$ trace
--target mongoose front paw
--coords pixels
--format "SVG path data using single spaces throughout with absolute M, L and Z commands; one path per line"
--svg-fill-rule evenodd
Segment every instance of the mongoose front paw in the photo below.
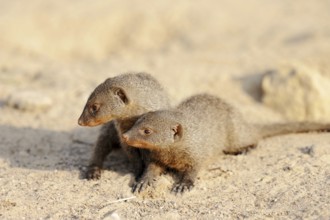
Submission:
M 181 182 L 174 185 L 171 191 L 172 193 L 176 194 L 176 195 L 180 193 L 180 194 L 184 194 L 183 193 L 191 190 L 194 186 L 193 182 L 189 181 L 190 182 Z
M 146 178 L 141 178 L 141 179 L 135 182 L 132 188 L 132 192 L 134 193 L 137 192 L 139 193 L 143 191 L 150 186 L 154 186 L 153 185 L 155 181 L 154 179 Z
M 85 174 L 85 178 L 89 180 L 93 180 L 91 179 L 95 180 L 99 179 L 101 176 L 101 168 L 96 166 L 89 166 L 87 169 L 86 173 Z

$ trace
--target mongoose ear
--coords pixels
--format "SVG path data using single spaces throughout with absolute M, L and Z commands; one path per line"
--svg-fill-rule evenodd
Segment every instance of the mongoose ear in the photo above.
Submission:
M 172 128 L 172 132 L 173 130 L 174 134 L 173 136 L 175 141 L 180 140 L 182 136 L 182 128 L 181 124 L 177 124 L 173 127 Z
M 128 100 L 127 96 L 125 92 L 122 88 L 115 88 L 114 90 L 114 94 L 120 98 L 123 102 L 123 103 L 128 104 Z

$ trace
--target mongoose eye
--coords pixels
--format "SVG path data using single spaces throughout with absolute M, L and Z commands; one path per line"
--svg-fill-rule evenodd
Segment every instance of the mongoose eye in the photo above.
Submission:
M 142 133 L 145 135 L 149 135 L 153 132 L 151 131 L 153 130 L 146 128 L 142 130 Z
M 97 104 L 93 104 L 90 108 L 90 112 L 93 116 L 94 115 L 98 112 L 99 108 L 99 105 Z

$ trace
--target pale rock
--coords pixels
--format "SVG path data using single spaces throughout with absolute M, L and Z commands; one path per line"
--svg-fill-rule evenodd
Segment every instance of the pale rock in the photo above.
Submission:
M 103 219 L 104 220 L 119 220 L 121 219 L 117 213 L 116 214 L 116 210 L 112 210 L 114 211 L 111 211 L 104 216 Z
M 287 65 L 282 67 L 277 70 L 265 75 L 262 81 L 262 89 L 263 93 L 262 102 L 266 105 L 283 114 L 287 119 L 295 121 L 330 121 L 330 79 L 323 76 L 317 71 L 300 64 L 295 64 L 291 65 Z
M 29 111 L 47 110 L 52 104 L 52 99 L 47 96 L 46 95 L 39 92 L 33 91 L 15 91 L 9 95 L 5 103 L 9 106 L 20 110 Z

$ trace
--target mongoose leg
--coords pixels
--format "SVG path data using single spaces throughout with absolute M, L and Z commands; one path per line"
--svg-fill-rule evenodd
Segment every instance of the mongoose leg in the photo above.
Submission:
M 122 147 L 134 168 L 134 173 L 137 179 L 143 174 L 144 162 L 141 157 L 141 150 L 132 151 L 127 147 L 122 145 L 121 134 L 131 128 L 139 117 L 141 115 L 147 112 L 162 109 L 170 108 L 170 101 L 167 93 L 156 79 L 149 74 L 145 73 L 127 73 L 106 79 L 103 83 L 99 84 L 89 96 L 82 113 L 78 120 L 78 124 L 82 126 L 96 126 L 107 123 L 111 124 L 103 128 L 99 137 L 92 157 L 87 170 L 83 175 L 88 179 L 100 179 L 103 162 L 108 154 L 115 148 Z
M 130 164 L 132 168 L 135 179 L 136 181 L 140 178 L 143 173 L 145 166 L 145 164 L 143 160 L 142 161 L 142 156 L 140 151 L 141 150 L 134 147 L 128 145 L 124 142 L 121 142 L 122 149 L 123 149 L 128 157 Z M 118 126 L 120 134 L 120 136 L 131 128 L 139 117 L 140 116 L 134 116 L 132 117 L 119 120 L 118 121 Z
M 126 153 L 130 162 L 131 167 L 133 171 L 133 174 L 135 178 L 135 182 L 136 181 L 141 177 L 143 173 L 145 168 L 145 164 L 143 160 L 142 161 L 142 156 L 140 150 L 136 148 L 129 146 L 126 144 L 122 143 L 122 147 L 123 149 Z
M 141 178 L 136 182 L 134 184 L 132 188 L 132 192 L 134 193 L 137 192 L 139 193 L 145 190 L 147 187 L 152 186 L 153 186 L 158 176 L 160 176 L 163 172 L 164 171 L 163 168 L 154 163 L 150 163 L 143 174 Z
M 183 194 L 183 193 L 191 190 L 194 186 L 194 182 L 197 175 L 197 171 L 195 170 L 188 170 L 190 171 L 185 171 L 181 173 L 179 173 L 179 181 L 175 184 L 174 185 L 171 191 L 175 194 Z
M 107 156 L 112 150 L 120 147 L 120 145 L 116 129 L 113 122 L 112 122 L 105 124 L 102 128 L 95 147 L 92 158 L 87 168 L 87 170 L 85 174 L 85 178 L 89 180 L 94 179 L 99 179 L 101 175 L 101 171 L 103 166 L 104 161 Z

